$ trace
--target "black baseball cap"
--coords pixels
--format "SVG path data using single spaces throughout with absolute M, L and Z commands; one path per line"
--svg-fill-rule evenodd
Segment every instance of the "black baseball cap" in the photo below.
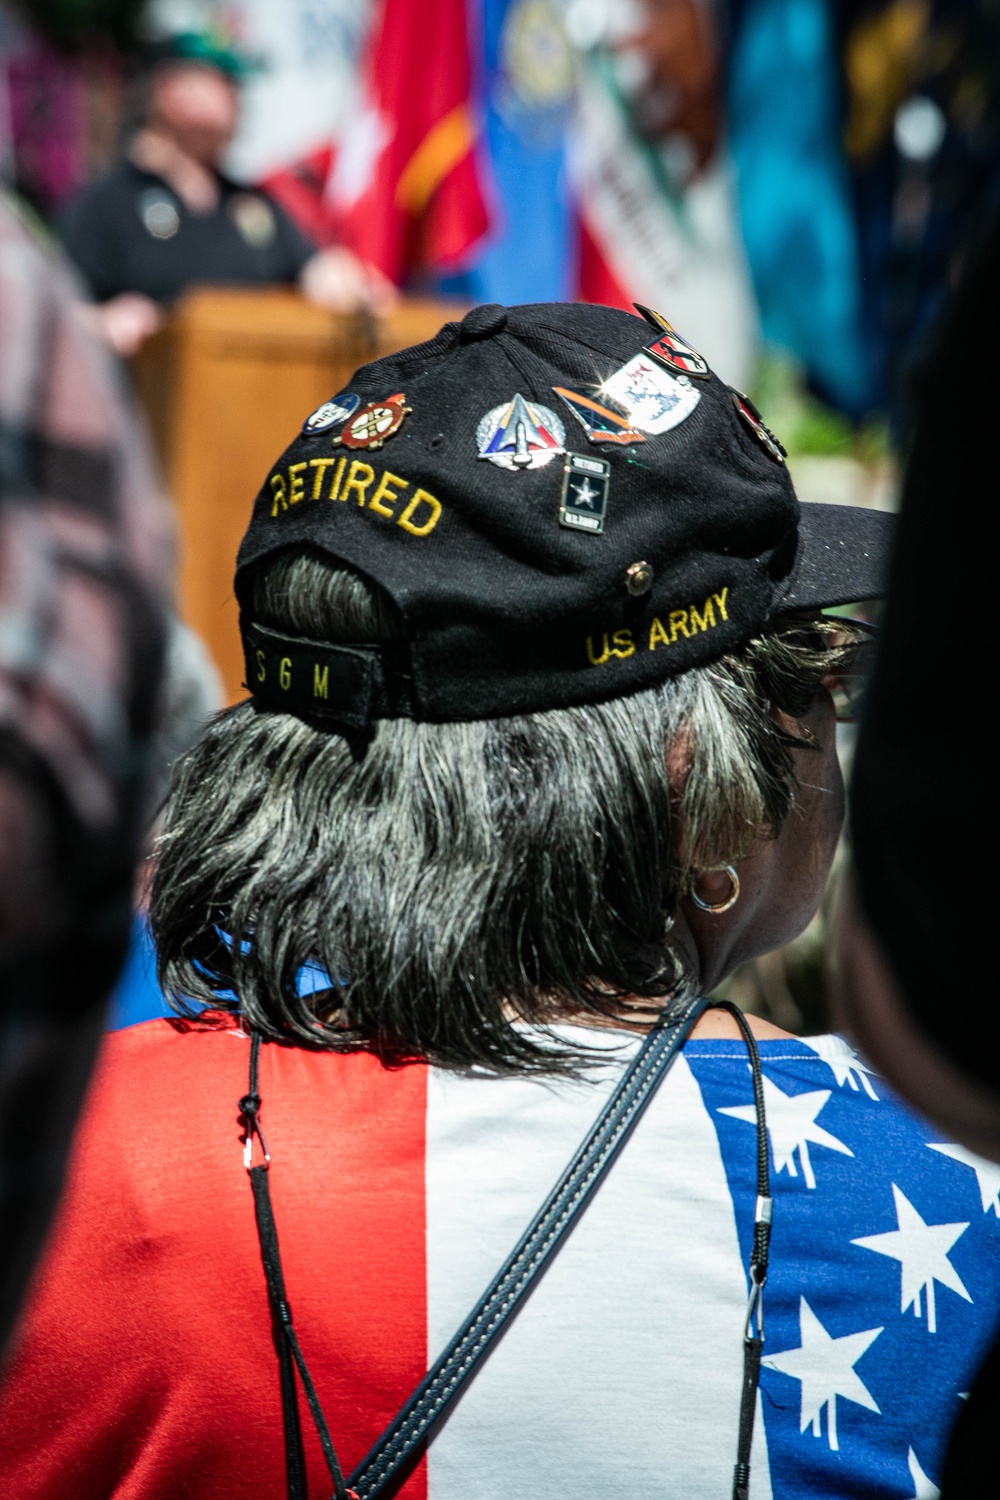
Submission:
M 363 366 L 345 390 L 314 412 L 270 472 L 258 495 L 238 556 L 236 581 L 249 689 L 260 706 L 294 713 L 324 728 L 363 728 L 376 718 L 405 716 L 439 722 L 494 718 L 621 697 L 736 651 L 778 615 L 881 597 L 894 517 L 867 509 L 798 503 L 780 445 L 746 397 L 730 388 L 659 314 L 577 304 L 481 305 L 425 343 Z M 405 643 L 340 647 L 274 631 L 254 619 L 250 574 L 263 560 L 287 549 L 316 549 L 374 582 L 394 602 L 405 625 Z

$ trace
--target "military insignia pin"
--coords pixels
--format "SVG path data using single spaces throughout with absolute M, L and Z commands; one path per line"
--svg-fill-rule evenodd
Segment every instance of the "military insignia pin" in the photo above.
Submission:
M 660 331 L 673 332 L 673 326 L 666 317 L 655 310 L 637 302 L 632 302 L 635 308 L 647 323 Z
M 339 435 L 333 439 L 334 445 L 342 445 L 351 449 L 379 449 L 401 426 L 406 414 L 412 410 L 405 402 L 405 396 L 402 391 L 382 400 L 369 403 L 346 422 Z
M 335 399 L 325 402 L 308 416 L 302 426 L 302 434 L 308 436 L 322 433 L 350 418 L 357 411 L 361 399 L 354 393 L 348 392 Z
M 661 337 L 646 345 L 646 350 L 673 372 L 688 375 L 700 379 L 709 379 L 711 373 L 707 363 L 677 332 L 666 318 L 655 310 L 638 303 L 632 304 L 648 324 L 660 331 Z
M 568 407 L 580 423 L 591 443 L 607 442 L 623 445 L 645 441 L 644 434 L 632 426 L 627 418 L 603 405 L 569 388 L 553 387 L 554 391 Z
M 231 196 L 228 203 L 228 212 L 243 239 L 254 249 L 264 249 L 272 243 L 277 233 L 277 223 L 274 212 L 267 199 L 253 192 L 240 192 Z
M 709 380 L 711 373 L 706 361 L 674 331 L 663 333 L 655 340 L 645 346 L 647 351 L 656 359 L 673 372 L 690 376 L 703 380 Z
M 700 395 L 685 375 L 673 376 L 643 351 L 613 374 L 601 387 L 601 394 L 610 398 L 627 412 L 631 425 L 650 435 L 657 436 L 666 433 L 684 421 L 697 406 Z
M 557 455 L 565 452 L 565 428 L 559 417 L 549 408 L 530 401 L 518 393 L 508 402 L 492 409 L 483 416 L 477 427 L 476 438 L 479 458 L 512 470 L 528 470 L 543 467 Z
M 603 533 L 609 492 L 611 467 L 608 461 L 568 452 L 565 460 L 559 519 L 561 526 L 597 534 Z
M 771 458 L 778 463 L 784 463 L 787 453 L 780 441 L 763 422 L 758 411 L 749 398 L 734 388 L 730 388 L 733 403 L 739 416 Z

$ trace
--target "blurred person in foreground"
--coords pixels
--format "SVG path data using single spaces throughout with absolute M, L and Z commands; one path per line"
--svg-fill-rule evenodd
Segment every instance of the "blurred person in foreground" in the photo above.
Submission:
M 105 352 L 82 322 L 74 287 L 60 264 L 22 223 L 12 201 L 0 196 L 0 1225 L 0 1347 L 4 1344 L 61 1183 L 69 1137 L 104 1021 L 107 1000 L 126 950 L 159 688 L 173 555 L 169 512 L 121 400 Z
M 840 1015 L 867 1054 L 917 1107 L 963 1144 L 952 1150 L 987 1212 L 1000 1215 L 1000 1011 L 997 1004 L 993 845 L 986 825 L 995 797 L 995 774 L 988 746 L 995 626 L 992 551 L 976 544 L 993 512 L 996 478 L 993 350 L 1000 335 L 1000 214 L 967 252 L 952 295 L 914 379 L 914 430 L 880 650 L 860 733 L 852 782 L 853 892 L 845 903 L 840 938 Z M 943 1483 L 945 1500 L 991 1494 L 996 1488 L 997 1417 L 1000 1412 L 1000 1350 L 996 1344 L 961 1412 Z M 960 599 L 958 635 L 941 628 L 941 602 Z
M 263 483 L 236 567 L 250 700 L 220 713 L 179 767 L 168 799 L 151 904 L 162 981 L 186 1019 L 152 1021 L 109 1037 L 74 1157 L 72 1188 L 0 1401 L 0 1488 L 23 1499 L 336 1494 L 448 1497 L 891 1496 L 929 1492 L 968 1376 L 994 1332 L 1000 1288 L 1000 1223 L 978 1211 L 961 1166 L 836 1036 L 800 1039 L 700 1001 L 737 964 L 798 934 L 819 902 L 842 820 L 834 706 L 862 668 L 862 629 L 822 615 L 824 607 L 879 595 L 891 517 L 797 502 L 777 440 L 657 315 L 559 305 L 478 308 L 426 344 L 374 363 L 313 415 Z M 490 1303 L 388 1443 L 364 1458 L 464 1321 L 575 1152 L 623 1139 L 622 1100 L 647 1109 L 567 1239 L 585 1184 L 573 1175 L 533 1233 Z M 491 1342 L 537 1245 L 561 1248 L 500 1342 Z
M 132 355 L 162 323 L 165 307 L 188 286 L 208 283 L 254 285 L 297 284 L 310 299 L 337 312 L 379 308 L 392 299 L 394 290 L 375 268 L 366 266 L 343 246 L 318 250 L 268 194 L 241 186 L 225 175 L 220 166 L 237 128 L 239 116 L 239 81 L 245 66 L 236 54 L 187 32 L 173 39 L 151 72 L 144 120 L 119 165 L 82 192 L 66 213 L 62 229 L 65 246 L 97 302 L 98 326 L 122 356 Z

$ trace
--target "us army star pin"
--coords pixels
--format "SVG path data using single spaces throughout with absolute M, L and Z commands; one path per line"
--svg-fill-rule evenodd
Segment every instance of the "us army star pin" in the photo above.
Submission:
M 561 525 L 570 529 L 583 530 L 595 535 L 603 533 L 609 491 L 611 466 L 609 461 L 569 452 L 565 461 L 559 520 Z

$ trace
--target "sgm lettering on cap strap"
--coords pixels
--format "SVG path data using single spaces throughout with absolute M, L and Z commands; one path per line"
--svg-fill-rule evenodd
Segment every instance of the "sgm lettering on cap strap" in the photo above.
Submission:
M 357 729 L 367 727 L 375 718 L 412 717 L 408 677 L 386 660 L 386 649 L 375 646 L 338 646 L 287 635 L 243 618 L 241 624 L 247 687 L 262 707 L 331 725 Z

